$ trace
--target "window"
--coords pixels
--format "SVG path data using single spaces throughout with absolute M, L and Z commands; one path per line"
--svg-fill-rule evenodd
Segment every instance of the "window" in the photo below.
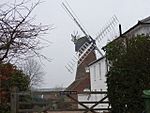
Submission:
M 96 66 L 95 65 L 93 71 L 94 69 L 93 75 L 94 73 L 94 81 L 96 81 Z
M 99 65 L 99 80 L 103 79 L 102 78 L 101 71 L 101 63 L 97 64 Z

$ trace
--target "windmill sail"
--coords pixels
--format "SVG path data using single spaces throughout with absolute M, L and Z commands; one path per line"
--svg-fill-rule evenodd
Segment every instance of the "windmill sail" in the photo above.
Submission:
M 102 57 L 103 55 L 100 50 L 97 46 L 95 42 L 96 41 L 98 40 L 102 40 L 102 37 L 103 39 L 105 35 L 109 32 L 110 32 L 111 28 L 115 27 L 116 24 L 117 26 L 118 20 L 116 16 L 115 16 L 113 17 L 112 18 L 112 19 L 108 25 L 104 28 L 94 40 L 89 44 L 88 45 L 86 44 L 87 43 L 83 44 L 83 47 L 86 47 L 84 49 L 85 50 L 81 52 L 83 53 L 80 55 L 79 54 L 79 59 L 78 66 L 81 64 L 91 51 L 95 49 L 98 50 L 98 51 Z M 79 53 L 81 49 L 82 51 L 83 49 L 82 50 L 82 46 L 79 50 Z M 85 45 L 86 45 L 88 46 L 84 46 Z
M 70 9 L 64 4 L 66 3 L 62 2 L 62 5 L 66 11 L 67 12 L 68 12 L 71 17 L 80 29 L 85 35 L 86 37 L 90 37 L 89 36 L 85 30 L 84 31 L 83 26 L 79 23 L 80 22 L 76 20 L 78 19 L 76 19 L 71 11 L 72 10 L 68 10 Z
M 116 16 L 114 15 L 111 19 L 110 21 L 101 31 L 96 37 L 95 40 L 102 40 L 107 33 L 111 31 L 111 29 L 113 29 L 119 22 Z
M 99 50 L 97 51 L 99 52 L 102 57 L 103 55 L 103 53 L 101 51 L 101 47 L 100 50 L 96 44 L 98 40 L 99 43 L 106 35 L 108 33 L 117 25 L 118 21 L 117 17 L 115 16 L 112 17 L 110 21 L 101 31 L 96 37 L 94 40 L 86 31 L 83 26 L 83 25 L 80 24 L 77 18 L 75 18 L 74 14 L 72 10 L 73 9 L 69 9 L 70 7 L 68 3 L 66 6 L 64 2 L 63 4 L 62 2 L 62 5 L 65 10 L 69 15 L 72 19 L 77 25 L 83 33 L 85 36 L 86 37 L 82 37 L 78 39 L 72 35 L 73 39 L 74 42 L 76 47 L 75 48 L 75 49 L 77 53 L 77 57 L 70 62 L 74 62 L 76 59 L 77 63 L 78 61 L 77 66 L 80 66 L 82 63 L 86 58 L 89 54 L 95 50 Z M 69 64 L 67 68 L 68 69 L 72 71 L 74 69 L 70 66 L 74 63 L 71 63 L 71 65 Z M 78 44 L 77 42 L 80 42 L 80 39 L 82 42 L 82 39 L 87 39 L 85 40 L 81 43 Z M 68 5 L 68 8 L 67 6 Z
M 86 43 L 85 43 L 82 48 L 84 48 L 84 51 L 81 51 L 81 55 L 80 53 L 79 58 L 77 66 L 79 66 L 89 54 L 90 52 L 91 54 L 91 50 L 92 52 L 95 48 L 97 46 L 93 43 L 87 44 L 86 46 Z

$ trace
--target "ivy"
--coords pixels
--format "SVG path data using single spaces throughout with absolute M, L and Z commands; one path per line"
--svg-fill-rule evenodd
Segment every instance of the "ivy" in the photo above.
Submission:
M 149 36 L 139 35 L 139 36 L 128 38 L 121 38 L 118 40 L 116 40 L 109 44 L 104 48 L 106 52 L 106 56 L 109 62 L 110 66 L 110 70 L 107 75 L 108 93 L 109 100 L 111 104 L 112 108 L 112 113 L 141 113 L 144 109 L 144 104 L 143 100 L 141 96 L 144 89 L 150 89 L 150 38 Z

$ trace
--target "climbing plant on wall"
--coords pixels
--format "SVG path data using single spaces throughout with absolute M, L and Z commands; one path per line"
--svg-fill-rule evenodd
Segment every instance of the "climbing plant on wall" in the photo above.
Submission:
M 144 109 L 144 103 L 142 97 L 142 91 L 145 89 L 150 89 L 150 36 L 140 35 L 139 36 L 133 37 L 128 38 L 128 37 L 120 38 L 108 44 L 104 49 L 106 52 L 106 56 L 109 62 L 110 70 L 107 75 L 108 92 L 108 96 L 112 107 L 112 113 L 141 113 Z

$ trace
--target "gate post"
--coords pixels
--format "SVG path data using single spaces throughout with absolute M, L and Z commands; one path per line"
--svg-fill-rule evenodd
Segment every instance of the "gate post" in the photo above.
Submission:
M 18 88 L 17 87 L 13 87 L 11 91 L 11 113 L 17 113 L 18 109 L 18 93 L 17 95 Z

